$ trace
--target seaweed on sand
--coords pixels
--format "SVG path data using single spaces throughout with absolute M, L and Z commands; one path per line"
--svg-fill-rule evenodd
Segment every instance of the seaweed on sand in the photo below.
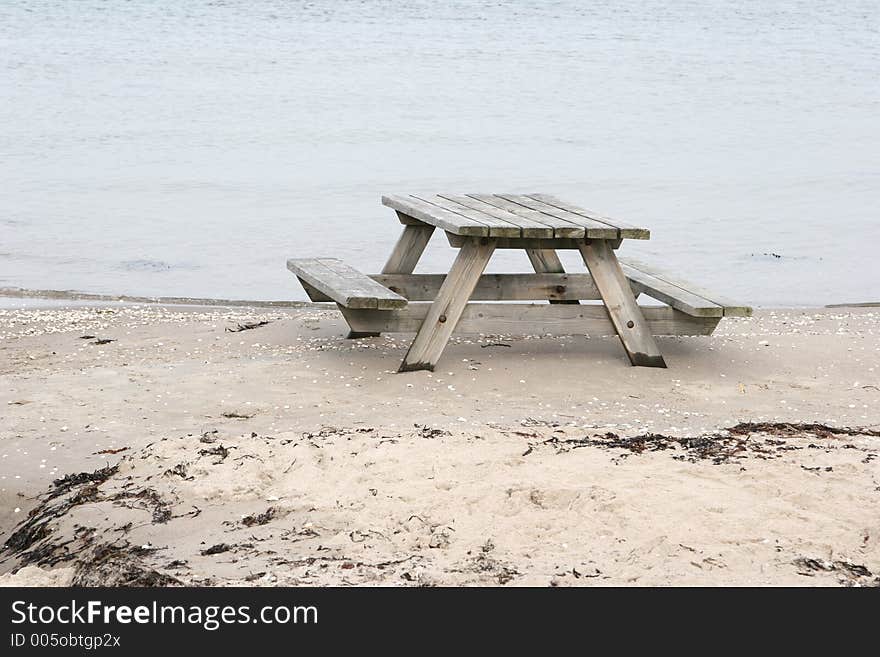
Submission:
M 812 437 L 826 439 L 842 436 L 880 436 L 880 431 L 864 428 L 833 427 L 814 423 L 755 423 L 743 422 L 720 432 L 681 437 L 652 433 L 647 433 L 625 438 L 613 432 L 580 438 L 566 438 L 554 436 L 539 442 L 531 442 L 522 456 L 528 456 L 536 447 L 546 445 L 554 447 L 557 453 L 564 453 L 578 448 L 591 447 L 606 449 L 621 449 L 633 454 L 670 450 L 680 450 L 673 459 L 695 463 L 701 460 L 708 460 L 717 465 L 752 455 L 763 459 L 778 458 L 782 452 L 804 448 L 790 443 L 780 438 Z M 762 439 L 752 434 L 772 436 Z M 538 438 L 538 434 L 533 434 L 528 437 Z
M 252 330 L 269 324 L 269 321 L 265 320 L 261 321 L 246 323 L 242 323 L 238 324 L 234 327 L 227 327 L 225 332 L 230 332 L 234 333 L 248 330 Z
M 53 482 L 53 487 L 40 501 L 37 507 L 32 510 L 26 520 L 16 529 L 5 543 L 3 551 L 23 555 L 24 563 L 43 562 L 50 557 L 44 550 L 25 552 L 50 535 L 50 522 L 67 514 L 73 507 L 98 500 L 98 486 L 117 472 L 118 466 L 114 465 L 99 469 L 93 472 L 70 474 Z M 52 563 L 72 558 L 72 555 L 59 555 Z
M 3 546 L 3 552 L 18 558 L 18 568 L 28 565 L 51 566 L 76 559 L 74 585 L 166 585 L 174 582 L 166 581 L 165 576 L 138 565 L 137 558 L 143 555 L 143 548 L 96 543 L 94 528 L 77 527 L 71 540 L 53 540 L 54 523 L 82 504 L 105 501 L 118 505 L 150 512 L 154 523 L 165 523 L 172 517 L 171 506 L 152 488 L 120 492 L 111 496 L 102 495 L 100 486 L 118 472 L 118 465 L 113 465 L 90 472 L 70 474 L 54 481 L 52 489 L 41 497 L 38 504 L 12 534 Z M 82 559 L 83 551 L 93 549 L 93 559 Z
M 178 579 L 143 565 L 136 549 L 127 544 L 120 546 L 103 543 L 95 546 L 89 559 L 79 561 L 76 566 L 72 582 L 72 586 L 98 586 L 143 587 L 172 586 L 182 584 Z
M 731 434 L 744 435 L 755 433 L 763 433 L 780 436 L 791 436 L 809 433 L 821 438 L 831 438 L 839 435 L 880 437 L 880 430 L 870 429 L 863 427 L 833 427 L 828 425 L 817 423 L 751 422 L 743 422 L 727 429 Z
M 651 433 L 643 434 L 632 437 L 622 437 L 612 432 L 592 438 L 564 439 L 554 436 L 539 443 L 543 445 L 552 445 L 560 453 L 583 447 L 595 447 L 607 449 L 622 449 L 635 454 L 676 449 L 681 449 L 684 453 L 673 458 L 695 462 L 699 460 L 710 460 L 716 464 L 724 463 L 735 457 L 744 456 L 747 451 L 767 453 L 758 443 L 750 444 L 748 439 L 703 435 L 695 437 L 680 437 Z

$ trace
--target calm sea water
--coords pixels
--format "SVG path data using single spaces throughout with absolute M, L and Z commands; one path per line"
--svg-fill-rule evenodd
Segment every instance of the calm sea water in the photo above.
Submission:
M 4 1 L 0 5 L 0 285 L 113 293 L 266 299 L 305 298 L 283 263 L 288 256 L 335 255 L 366 271 L 379 270 L 400 229 L 393 213 L 379 204 L 380 194 L 401 191 L 546 191 L 654 230 L 649 243 L 625 242 L 620 253 L 652 262 L 754 305 L 803 305 L 878 300 L 880 290 L 880 2 L 870 1 L 643 2 L 315 1 L 310 2 Z M 438 235 L 419 270 L 445 271 L 453 252 Z M 490 269 L 529 271 L 523 254 L 498 254 Z

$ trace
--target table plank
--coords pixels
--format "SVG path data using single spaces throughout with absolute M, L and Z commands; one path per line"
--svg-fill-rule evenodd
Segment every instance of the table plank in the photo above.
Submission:
M 567 211 L 612 225 L 618 228 L 621 238 L 634 239 L 650 239 L 650 231 L 646 228 L 637 227 L 622 221 L 606 217 L 600 214 L 563 201 L 552 195 L 535 193 L 526 195 L 530 198 Z
M 576 224 L 558 217 L 545 214 L 525 207 L 520 204 L 514 203 L 496 195 L 486 194 L 467 194 L 468 197 L 519 216 L 553 228 L 555 238 L 584 238 L 586 234 L 585 230 L 581 224 Z
M 586 242 L 585 238 L 574 239 L 568 238 L 554 238 L 550 239 L 534 238 L 496 238 L 496 249 L 516 249 L 521 250 L 526 249 L 577 250 Z M 469 238 L 445 232 L 449 244 L 454 248 L 459 248 Z M 614 249 L 619 241 L 608 240 Z
M 489 237 L 522 237 L 522 230 L 519 225 L 472 209 L 438 195 L 417 194 L 412 197 L 442 209 L 481 223 L 489 227 Z
M 529 218 L 517 215 L 479 200 L 463 195 L 440 194 L 441 197 L 457 204 L 478 212 L 481 215 L 499 219 L 520 227 L 523 238 L 554 238 L 554 229 L 547 224 L 535 221 Z
M 486 224 L 443 209 L 407 195 L 382 195 L 382 204 L 415 219 L 458 235 L 477 236 L 489 236 L 489 228 Z
M 588 217 L 548 204 L 525 195 L 505 194 L 499 194 L 500 197 L 546 215 L 553 216 L 584 227 L 587 238 L 604 239 L 617 239 L 621 236 L 617 227 L 602 221 Z

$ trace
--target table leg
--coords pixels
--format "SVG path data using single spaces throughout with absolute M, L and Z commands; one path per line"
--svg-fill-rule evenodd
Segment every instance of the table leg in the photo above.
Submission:
M 385 265 L 382 270 L 382 274 L 412 274 L 435 229 L 433 225 L 423 224 L 405 225 L 403 231 Z M 377 337 L 381 333 L 350 331 L 346 337 L 348 339 L 355 339 L 369 337 Z
M 650 328 L 641 311 L 613 250 L 607 240 L 591 240 L 580 247 L 581 254 L 601 295 L 607 311 L 632 365 L 656 367 L 666 367 L 665 362 L 651 333 Z
M 536 273 L 565 273 L 562 263 L 554 249 L 525 249 L 527 255 Z M 549 303 L 554 304 L 579 304 L 579 300 L 550 300 Z
M 400 372 L 419 370 L 433 370 L 456 326 L 467 303 L 495 248 L 495 240 L 490 238 L 470 238 L 462 245 L 455 260 L 427 314 L 399 369 Z

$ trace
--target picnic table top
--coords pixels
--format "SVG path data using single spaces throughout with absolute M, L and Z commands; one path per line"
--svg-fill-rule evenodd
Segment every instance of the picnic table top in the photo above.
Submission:
M 647 228 L 637 227 L 618 220 L 609 218 L 546 194 L 397 194 L 382 196 L 382 203 L 408 217 L 457 235 L 508 238 L 583 238 L 616 240 L 624 238 L 635 239 L 649 239 L 651 233 Z

